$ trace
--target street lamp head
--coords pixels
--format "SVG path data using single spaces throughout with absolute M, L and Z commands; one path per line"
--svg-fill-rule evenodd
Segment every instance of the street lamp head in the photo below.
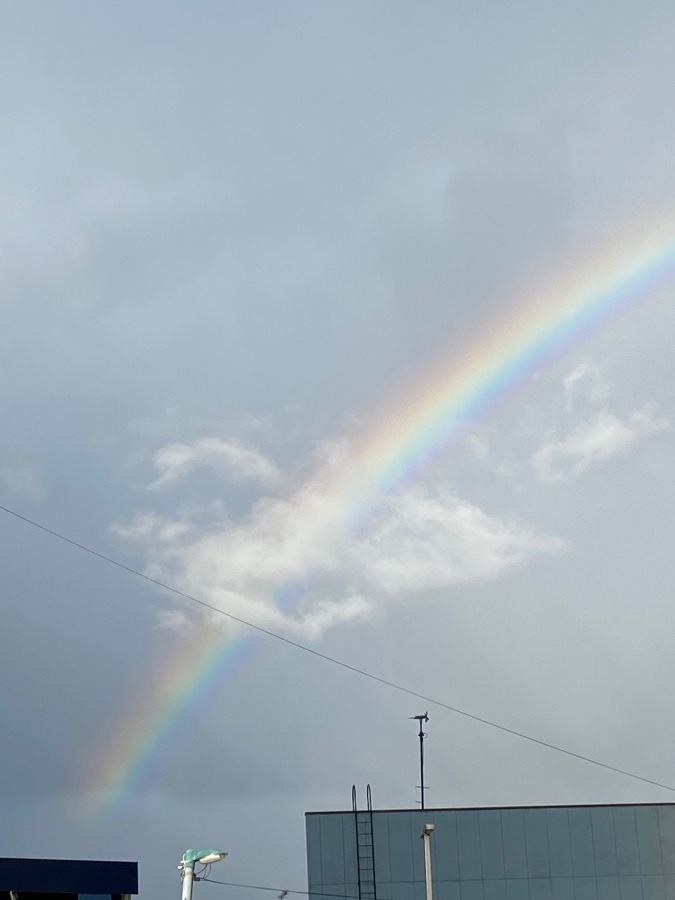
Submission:
M 181 872 L 182 890 L 181 900 L 192 900 L 192 892 L 193 882 L 198 879 L 195 873 L 195 867 L 196 863 L 201 863 L 207 866 L 224 858 L 228 855 L 225 851 L 213 848 L 197 850 L 191 849 L 185 851 L 178 867 Z
M 435 828 L 434 824 L 430 823 L 426 823 L 424 827 L 421 837 L 428 836 L 430 836 L 432 832 L 433 832 Z
M 220 861 L 228 855 L 226 851 L 213 848 L 197 850 L 190 849 L 184 852 L 181 862 L 181 868 L 193 868 L 196 862 L 200 862 L 207 865 Z

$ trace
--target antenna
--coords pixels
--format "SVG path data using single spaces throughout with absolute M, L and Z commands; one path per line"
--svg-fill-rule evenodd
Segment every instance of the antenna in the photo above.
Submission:
M 423 714 L 410 717 L 410 719 L 419 721 L 419 745 L 420 767 L 420 797 L 421 809 L 425 810 L 425 797 L 424 792 L 426 789 L 424 782 L 424 739 L 427 735 L 423 730 L 423 724 L 429 721 L 428 711 Z

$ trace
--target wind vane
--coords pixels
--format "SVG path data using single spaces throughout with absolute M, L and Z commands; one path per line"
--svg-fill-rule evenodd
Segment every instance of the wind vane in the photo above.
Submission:
M 420 767 L 420 797 L 421 809 L 425 810 L 425 797 L 424 792 L 426 789 L 424 782 L 424 739 L 427 735 L 423 730 L 423 724 L 429 721 L 428 711 L 423 714 L 410 717 L 410 719 L 419 721 L 419 745 Z

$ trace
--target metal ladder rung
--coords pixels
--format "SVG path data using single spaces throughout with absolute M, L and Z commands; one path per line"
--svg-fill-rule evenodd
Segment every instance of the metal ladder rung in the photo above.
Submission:
M 358 900 L 376 900 L 376 888 L 372 804 L 370 785 L 367 785 L 367 811 L 359 811 L 357 806 L 356 787 L 352 786 L 352 804 L 354 819 L 358 884 Z

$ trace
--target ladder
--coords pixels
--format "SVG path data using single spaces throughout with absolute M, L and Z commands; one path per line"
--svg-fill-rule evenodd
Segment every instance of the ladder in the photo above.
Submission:
M 376 885 L 373 828 L 373 816 L 371 787 L 367 784 L 367 810 L 363 811 L 358 810 L 356 786 L 352 785 L 352 804 L 354 816 L 357 864 L 358 888 L 358 894 L 359 900 L 376 900 Z

